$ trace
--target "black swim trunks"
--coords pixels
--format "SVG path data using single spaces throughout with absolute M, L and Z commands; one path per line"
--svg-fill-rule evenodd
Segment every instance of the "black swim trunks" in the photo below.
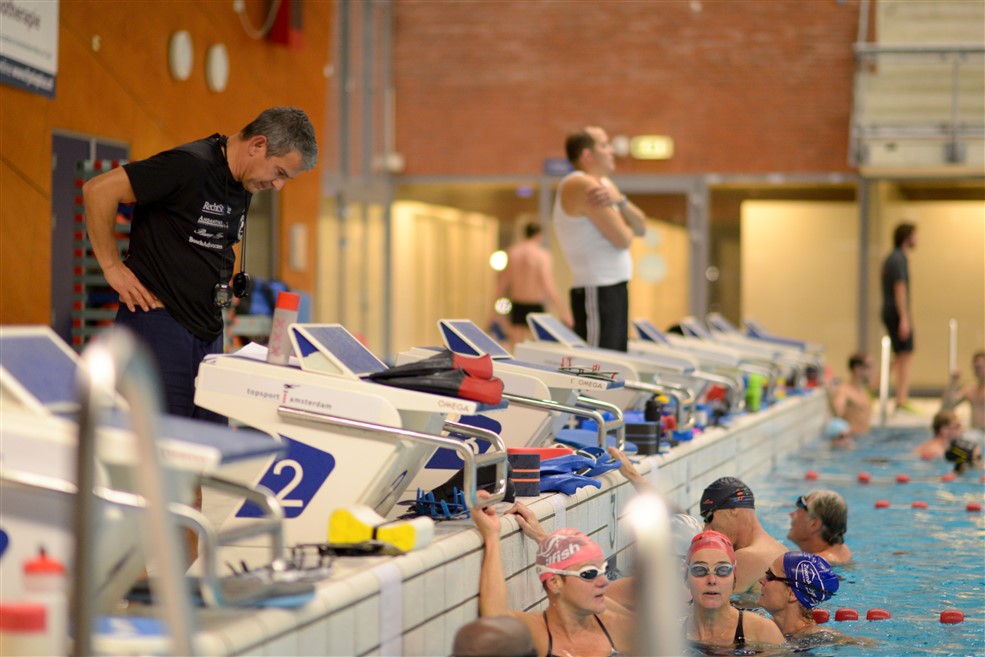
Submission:
M 510 318 L 511 324 L 521 326 L 526 325 L 526 318 L 528 314 L 535 313 L 540 313 L 544 312 L 545 308 L 543 304 L 536 304 L 518 303 L 514 302 L 511 309 Z

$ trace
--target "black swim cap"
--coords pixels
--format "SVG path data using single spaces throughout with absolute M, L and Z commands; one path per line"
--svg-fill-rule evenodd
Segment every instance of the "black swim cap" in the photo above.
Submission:
M 959 438 L 952 441 L 948 449 L 944 454 L 946 459 L 955 463 L 954 471 L 958 471 L 965 464 L 972 460 L 976 445 L 970 441 Z
M 717 510 L 735 508 L 755 508 L 753 492 L 739 479 L 732 477 L 724 477 L 715 481 L 704 490 L 700 505 L 700 513 L 707 523 L 711 515 Z

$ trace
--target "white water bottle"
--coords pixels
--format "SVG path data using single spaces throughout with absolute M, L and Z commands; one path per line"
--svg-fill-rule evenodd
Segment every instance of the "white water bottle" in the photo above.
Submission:
M 288 328 L 290 324 L 297 321 L 300 298 L 299 294 L 281 291 L 278 295 L 272 321 L 272 327 L 268 343 L 267 362 L 272 364 L 287 365 L 293 351 Z

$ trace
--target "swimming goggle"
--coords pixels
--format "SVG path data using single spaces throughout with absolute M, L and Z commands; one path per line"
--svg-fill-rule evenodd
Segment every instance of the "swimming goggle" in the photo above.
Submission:
M 691 576 L 698 578 L 705 577 L 712 571 L 718 577 L 724 578 L 731 576 L 735 569 L 735 565 L 722 563 L 715 566 L 713 571 L 707 566 L 703 564 L 694 564 L 687 567 Z
M 805 511 L 809 513 L 810 511 L 808 506 L 808 502 L 806 496 L 800 495 L 796 501 L 796 507 Z
M 705 522 L 707 524 L 711 523 L 715 513 L 721 506 L 722 504 L 729 503 L 736 504 L 734 503 L 740 502 L 745 498 L 740 495 L 736 495 L 723 500 L 719 505 L 713 508 L 701 510 L 700 515 Z
M 605 573 L 607 566 L 607 560 L 600 567 L 591 565 L 587 565 L 576 571 L 555 569 L 544 566 L 537 566 L 538 572 L 551 572 L 549 573 L 571 576 L 576 576 L 586 581 L 593 581 Z
M 809 589 L 828 595 L 834 595 L 834 593 L 827 591 L 822 587 L 811 584 L 798 580 L 776 576 L 769 567 L 765 572 L 765 577 L 767 582 L 777 581 L 785 583 L 792 588 Z

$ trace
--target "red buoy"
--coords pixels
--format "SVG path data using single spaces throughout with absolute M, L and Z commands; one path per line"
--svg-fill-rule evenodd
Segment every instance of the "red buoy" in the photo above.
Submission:
M 805 479 L 810 480 L 816 480 L 818 477 L 818 473 L 814 470 L 808 470 L 805 474 Z
M 954 472 L 949 472 L 942 476 L 941 479 L 942 482 L 953 482 L 956 478 L 956 476 Z
M 924 461 L 929 461 L 933 460 L 934 456 L 928 453 L 924 453 L 922 454 L 921 455 L 921 459 L 926 460 Z
M 866 615 L 866 619 L 870 621 L 881 620 L 885 620 L 891 618 L 891 614 L 885 609 L 874 608 L 869 610 Z
M 868 483 L 871 481 L 871 477 L 870 473 L 866 472 L 860 472 L 858 475 L 858 479 L 859 483 Z
M 841 608 L 836 611 L 835 616 L 835 620 L 839 621 L 858 620 L 858 614 L 857 610 L 850 608 Z
M 828 611 L 824 609 L 812 609 L 812 616 L 814 620 L 817 624 L 822 624 L 827 623 L 830 619 L 830 615 Z
M 917 500 L 912 503 L 912 508 L 919 509 L 927 509 L 928 505 L 926 501 L 921 500 Z
M 891 503 L 887 500 L 877 500 L 875 503 L 875 508 L 889 508 Z
M 954 609 L 950 609 L 944 610 L 940 613 L 940 622 L 943 624 L 957 624 L 964 621 L 964 614 L 960 610 Z
M 969 512 L 982 512 L 982 507 L 981 503 L 975 502 L 970 502 L 965 509 Z
M 901 473 L 896 476 L 896 479 L 897 483 L 906 483 L 910 482 L 910 476 L 905 473 Z

